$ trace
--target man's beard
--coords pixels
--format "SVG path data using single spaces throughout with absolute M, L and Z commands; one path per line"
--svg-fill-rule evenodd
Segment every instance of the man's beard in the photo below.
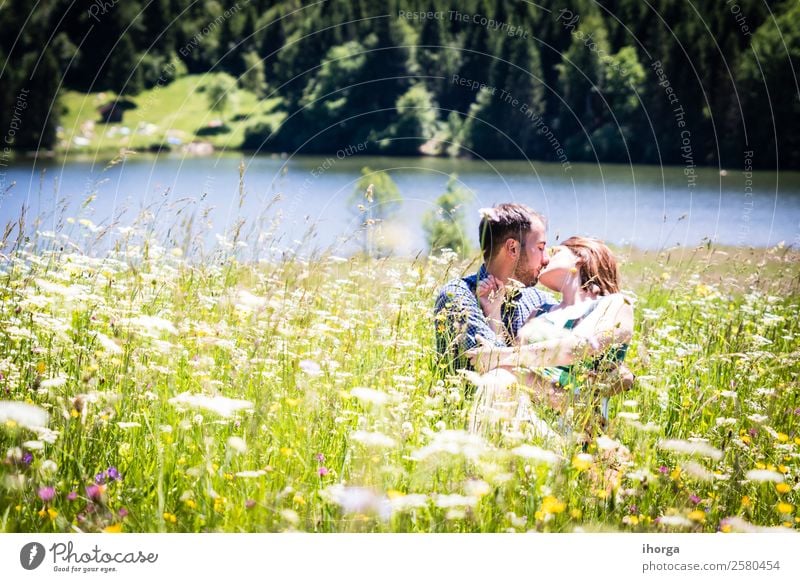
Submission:
M 535 286 L 538 282 L 538 272 L 529 268 L 527 260 L 521 258 L 516 266 L 513 277 L 522 283 L 527 287 Z

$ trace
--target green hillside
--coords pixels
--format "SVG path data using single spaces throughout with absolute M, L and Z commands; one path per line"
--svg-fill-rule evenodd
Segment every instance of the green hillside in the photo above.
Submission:
M 225 72 L 185 76 L 166 86 L 158 85 L 135 96 L 124 98 L 136 107 L 123 112 L 122 122 L 116 123 L 104 123 L 98 108 L 115 101 L 117 94 L 107 91 L 89 94 L 66 90 L 61 99 L 63 115 L 58 133 L 58 149 L 72 153 L 117 151 L 121 149 L 149 150 L 161 147 L 180 150 L 190 142 L 209 142 L 217 149 L 237 149 L 241 147 L 246 128 L 257 123 L 273 124 L 276 128 L 287 114 L 275 111 L 282 101 L 279 97 L 260 99 L 253 93 L 236 87 L 227 93 L 227 103 L 222 111 L 212 110 L 209 96 L 212 85 L 232 80 Z

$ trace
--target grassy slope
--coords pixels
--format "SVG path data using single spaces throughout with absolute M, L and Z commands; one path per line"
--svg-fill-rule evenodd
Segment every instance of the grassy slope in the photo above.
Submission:
M 282 114 L 273 113 L 281 98 L 259 99 L 254 93 L 238 89 L 231 94 L 224 115 L 211 111 L 204 88 L 209 85 L 217 74 L 185 76 L 168 85 L 147 90 L 131 99 L 138 107 L 125 112 L 122 123 L 102 124 L 96 108 L 113 100 L 115 95 L 109 92 L 85 94 L 67 90 L 61 97 L 62 112 L 59 150 L 71 152 L 117 151 L 123 148 L 134 149 L 144 149 L 152 145 L 162 143 L 167 135 L 177 136 L 185 143 L 195 140 L 209 141 L 217 148 L 238 148 L 241 144 L 246 126 L 260 120 L 278 120 Z M 197 137 L 197 131 L 207 126 L 213 120 L 224 120 L 231 132 L 221 134 Z M 150 136 L 137 132 L 137 127 L 152 124 L 157 126 Z M 91 140 L 89 145 L 79 146 L 72 139 L 77 136 L 84 136 Z M 124 127 L 130 128 L 130 135 L 125 136 L 117 132 Z M 82 131 L 94 122 L 93 132 Z M 249 116 L 245 120 L 235 121 L 236 116 Z

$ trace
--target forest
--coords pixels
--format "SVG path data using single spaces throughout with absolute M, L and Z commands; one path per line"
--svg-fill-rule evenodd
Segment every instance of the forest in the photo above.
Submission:
M 6 152 L 57 149 L 64 92 L 101 93 L 123 108 L 131 97 L 168 85 L 187 75 L 224 72 L 231 82 L 216 90 L 221 102 L 232 89 L 244 90 L 271 104 L 270 115 L 259 114 L 258 108 L 231 117 L 244 133 L 240 149 L 262 152 L 327 153 L 368 141 L 370 155 L 432 155 L 556 161 L 568 170 L 572 161 L 681 165 L 690 173 L 696 165 L 741 166 L 747 157 L 755 168 L 791 169 L 800 166 L 800 101 L 795 64 L 800 56 L 800 5 L 795 1 L 732 0 L 728 1 L 556 0 L 527 1 L 337 0 L 315 2 L 256 0 L 43 1 L 34 13 L 24 0 L 11 0 L 0 6 L 0 126 Z

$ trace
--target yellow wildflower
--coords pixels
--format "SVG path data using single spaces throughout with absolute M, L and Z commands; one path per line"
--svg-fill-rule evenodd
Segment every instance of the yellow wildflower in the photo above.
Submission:
M 784 502 L 781 502 L 777 504 L 777 509 L 779 513 L 786 514 L 790 514 L 792 513 L 794 508 L 792 504 Z
M 577 455 L 573 457 L 572 462 L 572 467 L 580 471 L 586 470 L 591 466 L 592 462 L 592 456 L 584 453 Z
M 695 293 L 700 297 L 705 297 L 709 295 L 713 290 L 707 285 L 703 284 L 698 284 L 695 289 Z
M 177 522 L 177 516 L 169 512 L 164 512 L 163 517 L 166 522 L 174 524 Z
M 47 517 L 52 521 L 57 517 L 58 513 L 55 509 L 49 508 L 44 508 L 38 512 L 38 516 L 42 518 Z
M 705 522 L 705 512 L 701 510 L 692 510 L 687 516 L 690 520 L 700 522 Z
M 631 526 L 635 526 L 639 524 L 639 520 L 638 516 L 634 515 L 629 515 L 631 516 L 625 516 L 623 519 L 623 523 L 624 523 Z
M 549 514 L 557 514 L 562 512 L 566 509 L 566 504 L 560 501 L 553 496 L 546 496 L 542 502 L 542 511 Z
M 110 525 L 103 529 L 104 534 L 105 533 L 120 533 L 122 529 L 122 523 L 118 523 L 116 524 Z
M 225 497 L 216 497 L 214 500 L 214 511 L 221 513 L 225 511 L 225 505 L 227 501 Z
M 789 484 L 785 483 L 779 483 L 775 485 L 775 488 L 777 492 L 782 494 L 791 491 L 791 487 Z

